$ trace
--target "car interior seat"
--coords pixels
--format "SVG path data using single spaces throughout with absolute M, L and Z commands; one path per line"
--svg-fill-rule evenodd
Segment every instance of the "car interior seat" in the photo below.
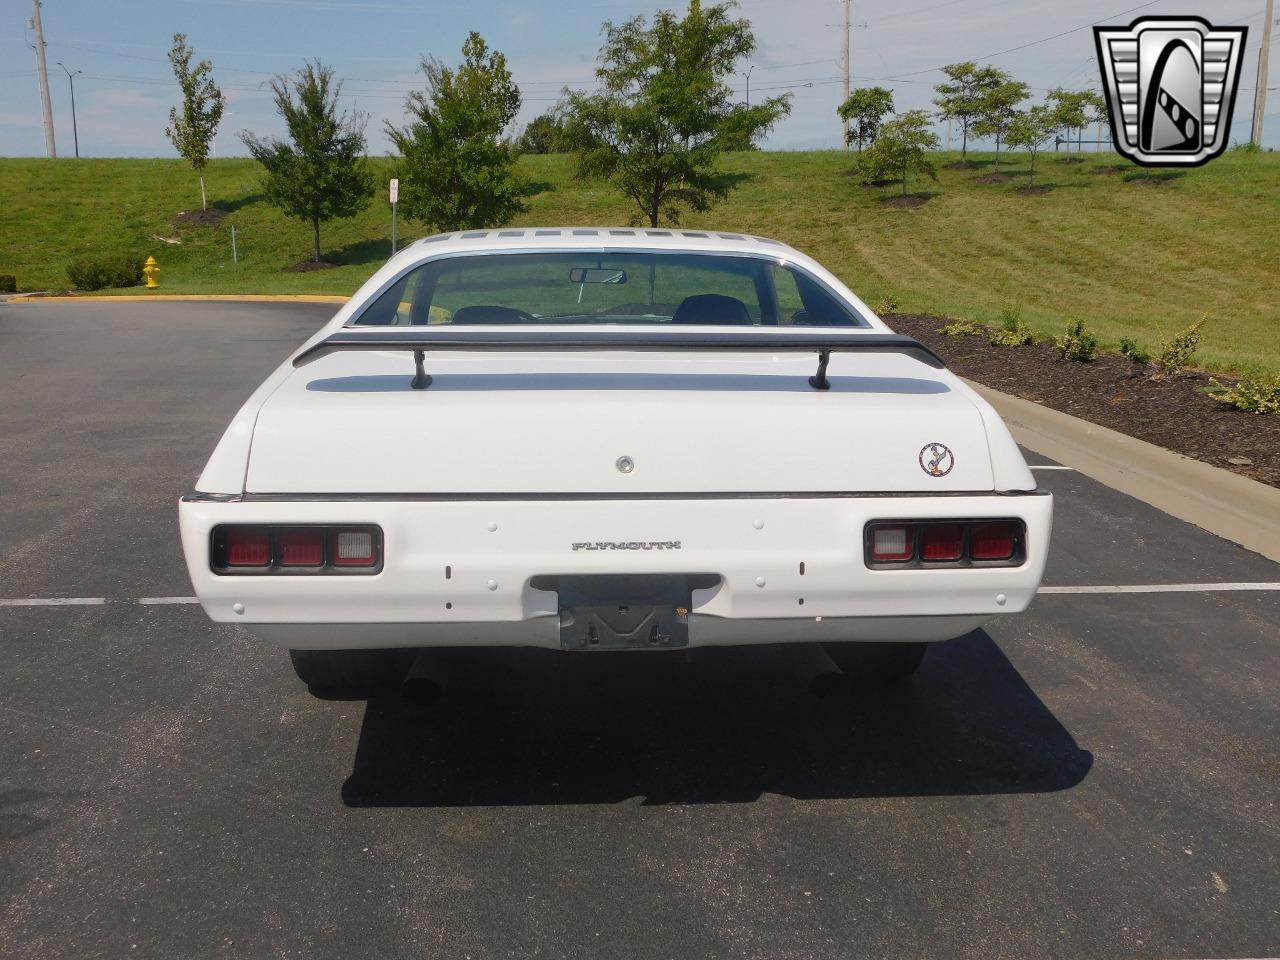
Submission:
M 686 297 L 676 309 L 671 322 L 677 324 L 726 325 L 751 325 L 753 321 L 745 304 L 736 298 L 718 294 L 701 294 Z

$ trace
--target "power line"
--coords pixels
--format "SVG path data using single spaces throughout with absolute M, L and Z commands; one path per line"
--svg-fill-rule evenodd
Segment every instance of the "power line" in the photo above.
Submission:
M 978 61 L 985 61 L 1085 30 L 1092 28 L 1097 20 L 1068 30 L 999 51 L 979 56 L 966 57 L 965 60 Z M 945 65 L 941 65 L 880 79 L 889 81 L 912 77 L 931 72 L 941 71 Z M 1162 0 L 1149 0 L 1143 3 L 1100 19 L 1106 20 L 1113 19 L 1162 2 Z

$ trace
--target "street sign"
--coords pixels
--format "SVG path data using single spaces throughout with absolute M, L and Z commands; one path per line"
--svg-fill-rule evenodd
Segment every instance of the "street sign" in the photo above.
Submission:
M 390 180 L 390 203 L 394 205 L 398 202 L 399 183 L 398 179 L 394 178 Z

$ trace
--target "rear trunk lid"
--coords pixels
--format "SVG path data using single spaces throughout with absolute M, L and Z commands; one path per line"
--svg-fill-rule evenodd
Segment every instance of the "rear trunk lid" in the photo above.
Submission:
M 404 352 L 333 353 L 295 371 L 262 406 L 255 425 L 246 482 L 249 493 L 315 494 L 608 495 L 987 491 L 994 487 L 983 418 L 949 372 L 936 370 L 906 354 L 836 354 L 830 359 L 830 390 L 816 391 L 807 383 L 817 359 L 805 354 L 643 353 L 440 354 L 428 357 L 429 389 L 411 389 L 412 357 Z

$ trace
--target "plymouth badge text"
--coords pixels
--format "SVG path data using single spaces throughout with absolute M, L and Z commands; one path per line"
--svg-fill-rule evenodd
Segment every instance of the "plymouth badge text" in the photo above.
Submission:
M 681 541 L 595 541 L 593 542 L 573 542 L 572 547 L 573 551 L 587 550 L 681 550 Z

